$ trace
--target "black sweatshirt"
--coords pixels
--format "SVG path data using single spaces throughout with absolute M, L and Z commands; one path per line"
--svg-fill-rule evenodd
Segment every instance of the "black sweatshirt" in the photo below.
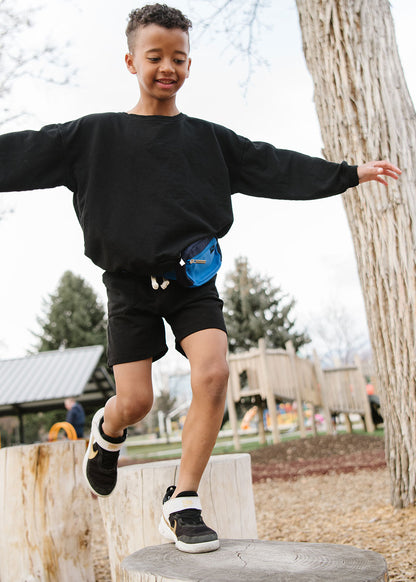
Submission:
M 84 234 L 85 254 L 96 264 L 105 270 L 114 271 L 122 269 L 139 274 L 160 274 L 173 267 L 181 251 L 189 244 L 206 236 L 225 236 L 233 221 L 231 194 L 238 193 L 275 199 L 306 200 L 325 197 L 343 192 L 358 183 L 356 166 L 334 163 L 286 150 L 278 149 L 264 142 L 252 142 L 222 126 L 181 114 L 174 116 L 142 116 L 124 113 L 105 113 L 85 116 L 75 121 L 47 126 L 38 131 L 21 131 L 0 136 L 0 191 L 13 191 L 49 188 L 64 185 L 72 191 L 75 210 Z

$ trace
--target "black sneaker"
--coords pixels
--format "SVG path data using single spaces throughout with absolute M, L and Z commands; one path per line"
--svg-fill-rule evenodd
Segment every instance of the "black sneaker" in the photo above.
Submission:
M 86 479 L 88 486 L 93 493 L 101 497 L 105 497 L 111 494 L 116 485 L 117 479 L 117 465 L 120 450 L 126 438 L 127 431 L 125 430 L 122 437 L 115 438 L 109 437 L 103 433 L 102 428 L 104 417 L 104 407 L 96 412 L 92 420 L 91 431 L 88 447 L 83 462 L 83 473 Z
M 161 535 L 175 542 L 176 548 L 183 552 L 194 553 L 203 553 L 213 551 L 219 548 L 219 542 L 217 533 L 206 525 L 201 516 L 201 504 L 197 493 L 192 491 L 181 492 L 178 496 L 172 499 L 172 496 L 175 490 L 175 486 L 171 486 L 167 490 L 163 500 L 162 516 L 159 526 L 159 531 Z

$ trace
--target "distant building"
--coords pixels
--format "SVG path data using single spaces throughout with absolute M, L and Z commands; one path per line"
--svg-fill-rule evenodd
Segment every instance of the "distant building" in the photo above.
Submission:
M 115 386 L 112 378 L 108 373 L 105 367 L 98 364 L 103 351 L 103 346 L 99 345 L 37 353 L 21 358 L 5 360 L 0 360 L 0 417 L 9 416 L 16 416 L 19 420 L 19 434 L 20 442 L 24 442 L 23 425 L 23 415 L 29 413 L 36 413 L 59 409 L 64 410 L 64 400 L 71 396 L 81 403 L 87 414 L 104 405 L 108 398 L 115 394 Z

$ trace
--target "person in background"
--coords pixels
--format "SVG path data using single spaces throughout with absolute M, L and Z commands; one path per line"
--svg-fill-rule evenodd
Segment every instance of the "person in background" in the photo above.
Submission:
M 74 428 L 76 432 L 78 438 L 83 438 L 84 434 L 85 414 L 84 410 L 81 404 L 77 402 L 74 398 L 66 398 L 64 402 L 65 408 L 67 409 L 66 422 L 70 423 Z

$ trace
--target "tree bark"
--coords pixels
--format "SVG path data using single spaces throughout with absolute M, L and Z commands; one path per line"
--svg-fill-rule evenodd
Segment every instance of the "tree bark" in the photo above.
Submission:
M 85 448 L 85 440 L 69 441 L 64 440 L 59 442 L 8 447 L 0 449 L 0 516 L 1 532 L 0 555 L 0 582 L 91 582 L 95 581 L 91 551 L 91 496 L 85 484 L 81 469 Z
M 254 539 L 222 539 L 219 552 L 194 555 L 178 552 L 173 544 L 146 547 L 125 558 L 122 563 L 122 582 L 288 582 L 334 582 L 385 582 L 388 578 L 386 561 L 381 555 L 374 552 L 345 545 L 263 541 Z
M 296 0 L 298 9 L 306 61 L 314 82 L 314 96 L 324 144 L 324 156 L 334 161 L 346 160 L 355 163 L 387 158 L 404 170 L 398 184 L 390 182 L 388 188 L 373 182 L 342 195 L 352 234 L 366 309 L 370 334 L 379 380 L 386 435 L 386 453 L 391 483 L 391 500 L 395 507 L 407 506 L 416 502 L 416 341 L 415 336 L 416 310 L 416 192 L 416 124 L 415 111 L 407 88 L 398 53 L 390 8 L 387 0 Z
M 158 528 L 162 506 L 162 497 L 167 486 L 174 483 L 178 472 L 180 460 L 168 460 L 123 467 L 119 469 L 117 487 L 111 496 L 99 499 L 100 507 L 108 542 L 110 564 L 113 581 L 124 580 L 121 569 L 121 562 L 127 556 L 141 548 L 155 544 L 161 544 L 160 549 L 166 548 L 166 540 L 160 534 Z M 257 529 L 252 484 L 250 455 L 246 454 L 218 455 L 211 457 L 205 470 L 198 491 L 202 502 L 204 521 L 217 532 L 219 537 L 241 538 L 247 535 L 257 539 Z

